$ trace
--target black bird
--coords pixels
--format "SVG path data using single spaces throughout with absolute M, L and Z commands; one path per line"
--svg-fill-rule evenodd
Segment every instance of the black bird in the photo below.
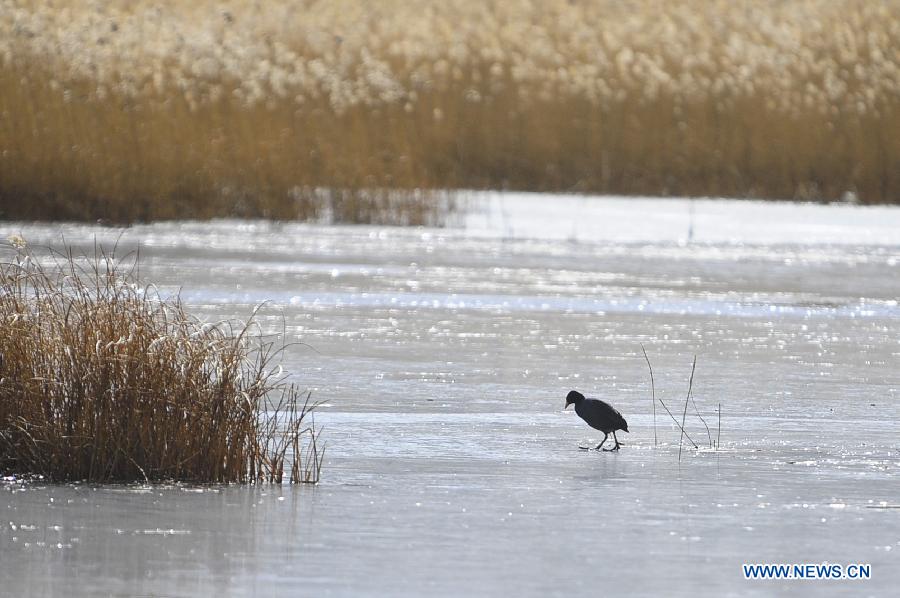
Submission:
M 604 438 L 594 450 L 600 450 L 611 432 L 615 441 L 615 446 L 611 449 L 603 449 L 609 451 L 618 451 L 620 446 L 615 433 L 617 429 L 629 432 L 627 422 L 617 410 L 607 403 L 598 399 L 584 397 L 579 391 L 571 390 L 566 397 L 566 408 L 571 404 L 575 404 L 575 411 L 582 419 L 592 427 L 604 433 Z

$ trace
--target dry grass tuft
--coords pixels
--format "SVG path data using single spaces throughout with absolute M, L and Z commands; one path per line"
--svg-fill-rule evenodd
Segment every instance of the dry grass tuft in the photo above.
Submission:
M 231 2 L 154 0 L 97 2 L 0 0 L 0 217 L 133 220 L 220 216 L 316 218 L 326 214 L 343 221 L 425 223 L 440 219 L 440 203 L 421 190 L 418 195 L 379 190 L 482 188 L 813 199 L 855 197 L 870 203 L 900 200 L 900 3 L 896 0 L 644 0 L 528 1 L 432 0 Z
M 92 257 L 53 253 L 39 257 L 15 237 L 16 258 L 0 265 L 0 472 L 42 475 L 51 480 L 127 481 L 138 480 L 187 480 L 201 482 L 317 482 L 323 453 L 315 430 L 307 421 L 314 404 L 287 384 L 273 361 L 280 352 L 251 324 L 204 324 L 186 314 L 177 298 L 166 298 L 136 282 L 137 256 L 120 260 L 98 248 Z

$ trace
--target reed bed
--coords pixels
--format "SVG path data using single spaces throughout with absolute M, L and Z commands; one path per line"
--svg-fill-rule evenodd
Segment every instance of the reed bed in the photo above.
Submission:
M 129 481 L 178 480 L 201 482 L 317 482 L 323 456 L 317 433 L 308 420 L 314 405 L 285 381 L 274 362 L 280 351 L 252 324 L 202 323 L 186 314 L 177 297 L 165 298 L 137 281 L 135 255 L 121 260 L 99 249 L 91 257 L 54 253 L 38 256 L 17 238 L 15 258 L 0 266 L 0 473 L 40 475 L 50 480 Z
M 74 1 L 0 0 L 0 217 L 133 220 L 230 215 L 417 224 L 439 221 L 446 205 L 428 191 L 458 188 L 500 188 L 634 194 L 674 194 L 826 200 L 852 196 L 864 202 L 896 202 L 900 197 L 900 1 L 894 0 L 540 0 L 402 0 L 276 1 L 150 0 Z

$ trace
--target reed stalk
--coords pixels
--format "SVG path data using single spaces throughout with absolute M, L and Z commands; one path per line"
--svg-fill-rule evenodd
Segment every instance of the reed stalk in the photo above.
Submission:
M 686 414 L 688 407 L 688 403 L 690 399 L 692 391 L 692 385 L 696 364 L 696 356 L 695 354 L 693 361 L 689 384 L 688 392 L 686 397 L 681 426 L 681 434 L 679 442 L 679 449 L 678 458 L 680 463 L 682 454 L 683 438 L 684 440 L 685 432 L 684 427 L 686 418 Z M 698 448 L 695 443 L 695 448 Z
M 640 344 L 644 356 L 647 363 L 650 374 L 651 386 L 651 396 L 653 420 L 654 446 L 658 445 L 656 415 L 656 408 L 655 385 L 652 367 L 648 356 L 643 344 Z

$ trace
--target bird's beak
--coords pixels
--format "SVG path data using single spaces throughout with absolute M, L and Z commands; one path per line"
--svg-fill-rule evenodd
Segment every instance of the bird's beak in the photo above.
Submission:
M 566 409 L 567 409 L 570 404 L 571 403 L 566 403 L 565 407 L 563 408 Z

